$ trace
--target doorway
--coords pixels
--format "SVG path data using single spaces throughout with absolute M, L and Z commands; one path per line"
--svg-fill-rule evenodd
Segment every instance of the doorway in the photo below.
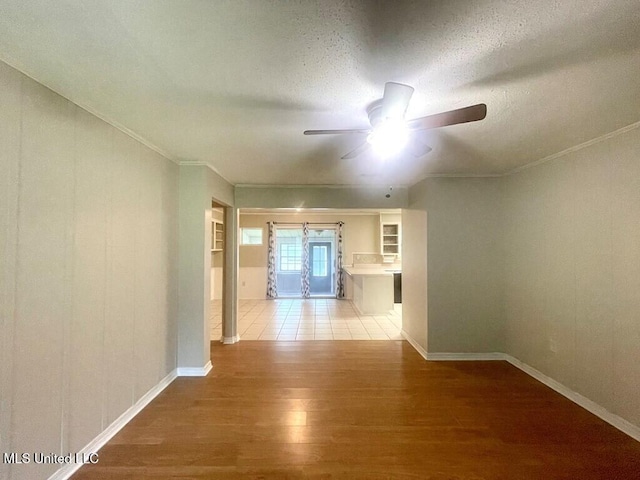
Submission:
M 281 227 L 276 228 L 276 273 L 279 296 L 292 297 L 301 297 L 302 270 L 302 253 L 303 249 L 302 242 L 303 232 L 302 228 L 286 227 Z
M 210 312 L 209 316 L 210 326 L 210 340 L 219 341 L 223 338 L 223 312 L 224 294 L 223 281 L 224 277 L 225 227 L 224 223 L 225 213 L 225 206 L 212 201 L 211 216 L 211 252 L 210 275 Z
M 335 253 L 336 235 L 335 227 L 325 227 L 309 230 L 309 288 L 311 296 L 335 296 L 336 270 L 336 257 Z
M 335 258 L 336 232 L 335 227 L 329 226 L 322 226 L 322 228 L 308 229 L 309 292 L 311 296 L 320 297 L 335 296 L 336 264 Z M 303 251 L 303 229 L 296 226 L 279 226 L 276 230 L 276 273 L 279 296 L 293 298 L 302 297 Z
M 310 274 L 309 278 L 310 290 L 311 295 L 330 295 L 332 292 L 332 271 L 331 267 L 332 263 L 331 246 L 331 242 L 316 242 L 309 242 L 310 268 Z

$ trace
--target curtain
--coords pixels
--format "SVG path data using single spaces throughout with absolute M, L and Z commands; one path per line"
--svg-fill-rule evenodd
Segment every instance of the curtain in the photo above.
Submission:
M 276 241 L 273 222 L 268 222 L 268 249 L 267 288 L 266 297 L 269 299 L 277 298 L 277 287 L 276 264 Z
M 342 228 L 345 222 L 338 222 L 336 231 L 337 237 L 336 267 L 336 284 L 335 288 L 336 298 L 342 299 L 345 295 L 345 287 L 343 267 L 343 235 Z
M 302 242 L 302 253 L 301 276 L 301 290 L 302 298 L 310 298 L 310 281 L 309 277 L 310 273 L 309 254 L 309 233 L 308 222 L 304 222 L 302 226 L 303 231 Z

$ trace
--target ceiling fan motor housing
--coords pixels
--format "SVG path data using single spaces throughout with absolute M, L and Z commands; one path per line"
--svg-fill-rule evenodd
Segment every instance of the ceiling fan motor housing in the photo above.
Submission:
M 374 127 L 378 124 L 383 120 L 382 115 L 382 99 L 376 101 L 369 105 L 367 109 L 367 113 L 371 126 Z

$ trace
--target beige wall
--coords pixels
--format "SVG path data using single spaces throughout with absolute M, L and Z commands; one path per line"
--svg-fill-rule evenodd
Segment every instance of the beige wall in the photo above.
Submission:
M 239 298 L 246 299 L 254 299 L 265 298 L 266 290 L 267 240 L 268 231 L 266 223 L 270 221 L 281 222 L 304 222 L 335 223 L 343 220 L 343 261 L 345 265 L 352 263 L 352 253 L 357 252 L 379 252 L 379 217 L 378 213 L 367 215 L 344 215 L 284 214 L 240 214 L 240 227 L 258 227 L 263 228 L 263 246 L 240 246 L 239 258 L 240 264 L 240 273 Z M 347 277 L 346 296 L 350 298 L 351 289 L 350 281 Z
M 4 452 L 77 452 L 95 437 L 176 367 L 177 268 L 177 166 L 89 113 L 0 62 L 0 237 L 1 373 L 0 450 Z M 47 478 L 60 466 L 48 464 L 8 465 L 1 463 L 0 477 L 15 479 Z
M 507 352 L 636 425 L 640 422 L 640 128 L 631 131 L 505 178 L 508 209 L 505 239 L 507 265 L 506 276 L 506 348 Z

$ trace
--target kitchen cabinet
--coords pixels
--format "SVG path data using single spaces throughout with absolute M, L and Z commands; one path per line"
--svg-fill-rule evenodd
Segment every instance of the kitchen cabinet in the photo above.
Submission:
M 353 292 L 353 303 L 360 314 L 369 315 L 387 315 L 394 307 L 394 275 L 392 271 L 384 269 L 383 266 L 373 266 L 366 267 L 344 267 L 343 271 L 352 278 Z

